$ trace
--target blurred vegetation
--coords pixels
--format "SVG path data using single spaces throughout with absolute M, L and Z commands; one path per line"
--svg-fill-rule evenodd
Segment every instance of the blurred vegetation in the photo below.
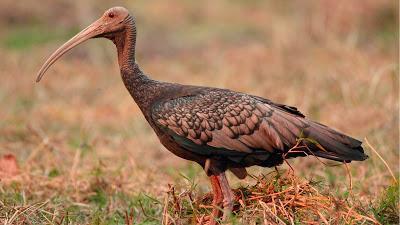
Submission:
M 70 31 L 60 30 L 48 30 L 45 28 L 38 27 L 34 27 L 30 26 L 31 27 L 23 27 L 13 28 L 10 32 L 9 30 L 7 35 L 3 41 L 4 46 L 10 49 L 21 50 L 25 50 L 34 46 L 39 46 L 53 41 L 65 39 L 72 36 L 78 32 L 78 29 L 71 29 Z
M 155 79 L 188 84 L 222 87 L 262 96 L 281 103 L 296 106 L 309 117 L 361 139 L 367 138 L 383 157 L 398 179 L 399 175 L 399 58 L 398 1 L 382 0 L 348 1 L 344 0 L 214 1 L 120 1 L 91 0 L 87 1 L 45 0 L 39 2 L 3 0 L 0 4 L 0 131 L 0 156 L 11 153 L 16 157 L 19 171 L 11 176 L 3 176 L 0 166 L 0 221 L 9 220 L 14 214 L 14 221 L 27 221 L 32 224 L 120 224 L 125 222 L 127 215 L 133 215 L 135 222 L 141 224 L 160 224 L 170 188 L 167 184 L 175 184 L 177 193 L 188 193 L 192 191 L 202 196 L 209 191 L 207 178 L 198 166 L 175 157 L 162 147 L 122 84 L 113 44 L 105 40 L 94 40 L 84 44 L 67 54 L 50 69 L 40 84 L 34 84 L 35 75 L 47 56 L 61 44 L 100 16 L 107 8 L 117 5 L 125 6 L 136 16 L 138 30 L 137 59 L 143 70 Z M 290 160 L 297 176 L 323 184 L 314 186 L 320 191 L 329 190 L 326 196 L 345 201 L 359 213 L 373 218 L 383 224 L 395 224 L 399 217 L 398 184 L 394 184 L 386 165 L 365 145 L 369 160 L 350 164 L 353 190 L 349 191 L 349 182 L 346 170 L 341 167 L 326 167 L 313 157 Z M 233 187 L 254 185 L 255 180 L 249 178 L 239 182 L 230 176 Z M 251 174 L 257 175 L 265 173 L 270 169 L 250 168 Z
M 378 205 L 372 208 L 377 219 L 383 224 L 395 224 L 399 222 L 399 185 L 398 183 L 388 187 L 384 194 L 383 194 L 379 200 Z

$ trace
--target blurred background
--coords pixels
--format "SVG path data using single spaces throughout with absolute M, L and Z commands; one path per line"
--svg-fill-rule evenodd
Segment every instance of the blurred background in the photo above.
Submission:
M 12 154 L 16 160 L 15 172 L 4 172 L 0 185 L 2 194 L 23 192 L 28 201 L 42 200 L 56 196 L 71 202 L 91 203 L 90 196 L 96 193 L 94 186 L 104 185 L 107 194 L 119 191 L 129 194 L 143 192 L 156 196 L 165 192 L 168 183 L 183 183 L 181 173 L 199 183 L 199 190 L 209 190 L 205 175 L 198 166 L 175 157 L 162 147 L 121 82 L 114 44 L 104 39 L 96 39 L 83 44 L 61 58 L 47 73 L 41 83 L 35 83 L 36 74 L 44 60 L 61 44 L 102 15 L 109 7 L 120 5 L 128 8 L 137 19 L 137 60 L 143 70 L 155 79 L 186 84 L 220 87 L 262 96 L 277 102 L 295 106 L 307 116 L 362 140 L 366 137 L 373 147 L 380 153 L 397 176 L 399 172 L 399 127 L 398 1 L 388 0 L 348 1 L 344 0 L 218 1 L 111 1 L 97 0 L 79 1 L 59 0 L 25 1 L 1 0 L 0 8 L 0 154 Z M 353 186 L 363 201 L 373 201 L 391 182 L 390 173 L 380 159 L 365 145 L 370 160 L 351 164 Z M 337 193 L 343 193 L 348 186 L 345 168 L 339 167 L 327 167 L 311 158 L 290 160 L 297 174 L 312 179 L 322 179 Z M 270 169 L 252 168 L 252 173 L 267 173 Z M 233 186 L 238 186 L 237 180 L 232 179 Z

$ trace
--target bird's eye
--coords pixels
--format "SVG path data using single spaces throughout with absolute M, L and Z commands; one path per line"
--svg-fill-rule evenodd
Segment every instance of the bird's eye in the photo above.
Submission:
M 108 15 L 109 18 L 114 18 L 114 13 L 112 12 L 111 11 Z

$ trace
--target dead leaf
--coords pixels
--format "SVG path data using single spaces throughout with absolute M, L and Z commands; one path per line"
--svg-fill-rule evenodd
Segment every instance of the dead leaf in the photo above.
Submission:
M 9 178 L 14 176 L 18 174 L 19 172 L 19 167 L 16 158 L 13 154 L 4 154 L 0 159 L 0 179 Z

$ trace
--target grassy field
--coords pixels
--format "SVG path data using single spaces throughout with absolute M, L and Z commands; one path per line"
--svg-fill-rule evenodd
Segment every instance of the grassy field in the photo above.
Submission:
M 286 165 L 281 165 L 279 173 L 267 168 L 250 168 L 252 176 L 241 182 L 229 174 L 230 182 L 240 197 L 231 224 L 396 224 L 399 218 L 399 187 L 391 176 L 389 166 L 398 180 L 399 174 L 399 125 L 398 2 L 391 0 L 348 1 L 344 0 L 268 1 L 158 1 L 94 1 L 43 0 L 39 2 L 2 0 L 0 7 L 0 224 L 178 224 L 201 223 L 210 210 L 210 188 L 204 172 L 196 165 L 178 158 L 163 148 L 121 82 L 115 48 L 111 42 L 99 39 L 93 40 L 73 50 L 52 67 L 40 84 L 34 82 L 36 73 L 47 56 L 61 44 L 96 19 L 109 7 L 122 4 L 136 16 L 138 29 L 137 60 L 145 72 L 155 79 L 187 84 L 221 87 L 262 96 L 278 102 L 298 107 L 307 116 L 363 140 L 367 139 L 370 145 L 363 144 L 370 159 L 350 164 L 348 173 L 345 166 L 325 165 L 313 157 L 289 160 L 294 172 Z M 372 148 L 382 156 L 384 161 L 380 159 Z

